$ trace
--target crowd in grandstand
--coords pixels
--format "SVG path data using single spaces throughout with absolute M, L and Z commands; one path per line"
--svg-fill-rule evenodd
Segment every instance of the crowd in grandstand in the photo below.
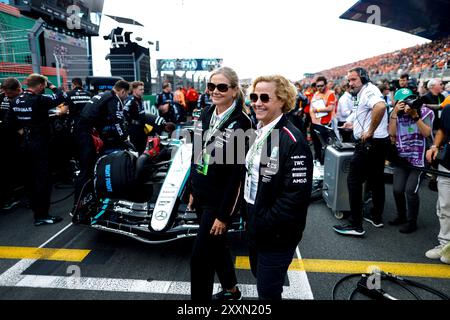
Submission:
M 394 72 L 398 76 L 403 73 L 418 75 L 423 72 L 429 70 L 445 70 L 450 68 L 450 36 L 442 39 L 436 40 L 425 44 L 399 50 L 394 52 L 381 55 L 355 62 L 341 66 L 319 72 L 330 80 L 341 79 L 345 76 L 348 70 L 356 66 L 364 67 L 368 71 L 370 76 L 382 76 Z

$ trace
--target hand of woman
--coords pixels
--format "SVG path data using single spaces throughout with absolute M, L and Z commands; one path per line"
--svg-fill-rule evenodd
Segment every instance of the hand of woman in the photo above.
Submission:
M 405 110 L 405 114 L 406 113 L 412 118 L 414 118 L 418 116 L 417 110 L 408 106 L 406 106 L 404 110 Z
M 394 114 L 396 114 L 400 111 L 405 111 L 406 104 L 402 101 L 401 101 L 397 103 L 393 111 Z
M 215 236 L 224 234 L 226 232 L 226 228 L 227 224 L 223 222 L 219 221 L 221 220 L 216 219 L 210 231 L 210 234 Z

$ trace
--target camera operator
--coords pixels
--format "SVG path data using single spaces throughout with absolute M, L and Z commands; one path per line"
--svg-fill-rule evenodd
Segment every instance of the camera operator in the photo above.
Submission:
M 128 138 L 124 128 L 123 107 L 123 101 L 127 98 L 130 87 L 128 81 L 120 80 L 115 83 L 112 91 L 103 92 L 95 96 L 85 105 L 75 129 L 79 152 L 80 172 L 76 185 L 75 192 L 75 206 L 77 202 L 83 187 L 86 183 L 93 176 L 98 151 L 94 142 L 93 133 L 97 132 L 100 138 L 104 144 L 103 149 L 105 152 L 117 149 L 122 149 L 126 146 L 125 139 Z
M 67 97 L 64 93 L 49 82 L 47 78 L 39 74 L 32 74 L 25 79 L 25 83 L 28 87 L 25 91 L 12 101 L 10 111 L 8 114 L 8 124 L 20 134 L 20 154 L 23 159 L 26 159 L 27 163 L 23 168 L 25 172 L 25 186 L 30 199 L 30 205 L 34 214 L 35 226 L 59 223 L 63 218 L 49 215 L 51 192 L 51 184 L 49 168 L 49 160 L 50 126 L 48 111 L 65 102 Z M 51 96 L 43 95 L 46 87 L 52 90 L 55 94 Z
M 389 143 L 386 104 L 379 89 L 371 83 L 367 71 L 359 66 L 350 70 L 347 76 L 352 93 L 356 98 L 354 111 L 344 124 L 344 128 L 353 129 L 354 137 L 357 141 L 354 154 L 350 163 L 350 169 L 347 180 L 350 202 L 351 213 L 349 225 L 333 227 L 334 231 L 342 235 L 363 236 L 365 232 L 362 227 L 363 216 L 362 211 L 363 207 L 362 202 L 363 182 L 367 181 L 372 192 L 373 202 L 373 208 L 371 216 L 363 218 L 379 228 L 384 226 L 381 219 L 384 208 L 385 196 L 385 189 L 383 180 L 386 150 Z
M 432 136 L 432 125 L 434 118 L 433 111 L 425 107 L 421 107 L 421 103 L 417 103 L 419 98 L 408 88 L 404 88 L 397 91 L 395 95 L 396 104 L 390 116 L 389 131 L 391 138 L 391 142 L 396 144 L 399 159 L 396 164 L 394 161 L 393 190 L 398 215 L 395 220 L 389 222 L 390 225 L 405 225 L 398 231 L 408 234 L 414 232 L 417 228 L 417 220 L 420 202 L 418 193 L 424 174 L 421 170 L 415 170 L 405 166 L 406 165 L 422 168 L 426 166 L 424 159 L 426 148 L 426 138 Z
M 438 177 L 438 190 L 437 213 L 440 225 L 440 231 L 438 237 L 439 245 L 432 249 L 426 252 L 426 256 L 431 259 L 439 259 L 444 263 L 450 264 L 450 260 L 442 255 L 442 248 L 450 242 L 450 178 L 442 176 Z M 428 162 L 437 161 L 439 150 L 441 160 L 439 161 L 438 170 L 443 172 L 450 173 L 450 107 L 445 107 L 442 112 L 440 126 L 435 139 L 435 144 L 427 151 L 426 156 Z

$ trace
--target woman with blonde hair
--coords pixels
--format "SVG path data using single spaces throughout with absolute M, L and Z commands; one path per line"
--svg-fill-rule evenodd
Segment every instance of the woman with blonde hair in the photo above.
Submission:
M 258 122 L 257 131 L 257 136 L 246 157 L 246 174 L 244 195 L 247 205 L 249 240 L 249 253 L 251 270 L 257 281 L 257 287 L 259 299 L 264 300 L 281 300 L 282 290 L 285 277 L 305 227 L 307 211 L 310 201 L 313 167 L 312 154 L 301 132 L 287 119 L 286 114 L 294 108 L 296 95 L 296 91 L 293 85 L 283 76 L 276 75 L 259 77 L 252 84 L 253 91 L 250 95 Z
M 251 121 L 243 110 L 243 96 L 239 86 L 239 80 L 235 71 L 227 66 L 213 71 L 207 86 L 210 91 L 213 105 L 204 108 L 194 132 L 193 161 L 190 178 L 192 187 L 193 205 L 200 219 L 200 227 L 195 241 L 191 258 L 191 300 L 206 301 L 213 298 L 217 300 L 239 300 L 243 297 L 238 289 L 233 260 L 226 243 L 227 228 L 233 215 L 238 211 L 238 200 L 241 196 L 245 168 L 244 165 L 245 149 L 238 145 L 240 140 L 234 133 L 241 131 L 242 133 L 251 128 Z M 212 297 L 214 278 L 216 272 L 223 290 Z M 226 159 L 225 163 L 219 159 Z M 241 153 L 237 152 L 240 147 Z

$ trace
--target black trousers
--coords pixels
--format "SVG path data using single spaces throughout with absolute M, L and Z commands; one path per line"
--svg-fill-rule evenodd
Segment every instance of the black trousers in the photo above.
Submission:
M 289 266 L 291 263 L 297 246 L 293 246 L 290 248 L 281 248 L 277 250 L 262 250 L 256 246 L 254 241 L 250 238 L 249 245 L 249 258 L 251 271 L 257 282 L 257 290 L 259 300 L 271 300 L 278 301 L 282 299 L 283 286 L 285 282 Z M 248 215 L 254 214 L 254 207 L 248 203 L 247 207 Z
M 363 216 L 362 212 L 363 208 L 363 184 L 367 181 L 369 190 L 372 190 L 373 209 L 372 214 L 374 219 L 380 219 L 384 210 L 385 197 L 384 174 L 384 170 L 387 147 L 390 142 L 388 138 L 383 139 L 371 139 L 368 143 L 356 142 L 355 151 L 350 163 L 350 169 L 347 180 L 350 202 L 351 213 L 350 217 L 350 221 L 353 226 L 361 228 L 362 224 Z
M 226 243 L 226 233 L 218 236 L 214 236 L 210 235 L 211 228 L 216 218 L 216 208 L 208 207 L 204 207 L 196 205 L 197 212 L 200 216 L 200 225 L 198 234 L 195 240 L 190 262 L 191 270 L 191 299 L 197 301 L 208 301 L 212 299 L 214 277 L 216 272 L 223 289 L 232 289 L 237 283 L 233 260 L 229 249 Z
M 20 166 L 19 162 L 18 151 L 19 143 L 17 134 L 0 127 L 0 150 L 2 150 L 2 155 L 0 158 L 0 206 L 3 205 L 12 200 L 14 196 L 14 188 L 18 185 L 20 178 L 19 170 Z
M 326 129 L 322 126 L 320 125 L 312 124 L 311 127 L 311 136 L 313 141 L 314 149 L 314 156 L 315 160 L 317 160 L 322 164 L 320 165 L 324 165 L 325 155 L 326 142 L 328 139 L 328 133 Z M 319 131 L 320 137 L 319 136 L 315 131 Z
M 393 189 L 394 197 L 397 209 L 397 213 L 400 218 L 407 218 L 409 221 L 416 222 L 419 212 L 420 205 L 419 192 L 420 185 L 423 179 L 425 174 L 418 170 L 397 166 L 394 168 L 393 185 Z
M 51 192 L 52 185 L 51 183 L 49 165 L 49 138 L 37 135 L 22 142 L 20 150 L 21 156 L 24 160 L 24 176 L 26 192 L 30 200 L 30 206 L 34 214 L 34 218 L 37 219 L 44 218 L 49 215 Z
M 145 150 L 147 142 L 147 136 L 144 131 L 144 126 L 142 125 L 130 125 L 129 130 L 129 134 L 131 143 L 132 143 L 139 155 L 141 155 Z

